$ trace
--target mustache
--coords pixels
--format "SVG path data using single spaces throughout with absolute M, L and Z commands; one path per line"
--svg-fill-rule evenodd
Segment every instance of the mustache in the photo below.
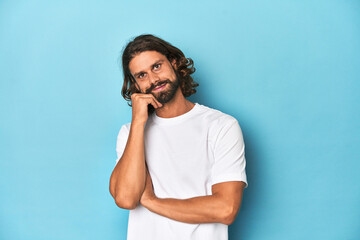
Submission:
M 165 83 L 171 83 L 171 81 L 167 79 L 167 80 L 162 81 L 157 83 L 156 85 L 152 84 L 146 91 L 145 93 L 149 94 L 147 93 L 149 93 L 155 88 Z

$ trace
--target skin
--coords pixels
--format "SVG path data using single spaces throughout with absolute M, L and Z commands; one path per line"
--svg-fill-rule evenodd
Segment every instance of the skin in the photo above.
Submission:
M 174 71 L 176 67 L 175 61 L 171 62 L 162 54 L 155 51 L 146 51 L 136 55 L 130 62 L 129 69 L 136 80 L 142 93 L 136 93 L 131 96 L 132 104 L 132 121 L 128 140 L 123 155 L 115 167 L 110 178 L 110 192 L 119 207 L 127 209 L 134 209 L 140 203 L 149 210 L 160 215 L 182 222 L 189 223 L 222 223 L 228 225 L 232 224 L 240 208 L 245 183 L 240 181 L 232 181 L 220 183 L 212 185 L 212 195 L 195 197 L 187 199 L 162 198 L 157 198 L 154 192 L 151 177 L 146 167 L 144 151 L 144 127 L 148 117 L 147 105 L 150 104 L 154 106 L 156 115 L 165 118 L 172 118 L 183 114 L 191 110 L 195 104 L 187 100 L 183 95 L 180 88 L 177 89 L 173 98 L 162 105 L 154 96 L 158 96 L 161 91 L 165 91 L 169 89 L 169 83 L 161 90 L 152 89 L 152 93 L 145 92 L 165 80 L 176 81 L 176 75 Z

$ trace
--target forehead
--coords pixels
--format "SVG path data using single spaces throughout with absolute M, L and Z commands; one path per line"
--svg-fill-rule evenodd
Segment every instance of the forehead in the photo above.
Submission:
M 129 64 L 129 68 L 131 72 L 136 72 L 140 70 L 143 70 L 150 67 L 156 62 L 160 60 L 167 60 L 166 56 L 156 51 L 147 51 L 136 54 L 131 60 Z
M 133 73 L 145 70 L 145 69 L 149 68 L 156 62 L 160 60 L 167 60 L 166 56 L 156 51 L 145 51 L 138 54 L 130 61 L 129 66 L 130 71 Z

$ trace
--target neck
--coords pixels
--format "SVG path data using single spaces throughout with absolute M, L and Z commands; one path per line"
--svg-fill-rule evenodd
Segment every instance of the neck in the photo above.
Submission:
M 170 118 L 174 117 L 179 116 L 189 111 L 193 108 L 195 104 L 186 99 L 183 95 L 179 86 L 174 96 L 170 101 L 166 103 L 161 107 L 156 109 L 155 112 L 157 116 L 164 118 Z

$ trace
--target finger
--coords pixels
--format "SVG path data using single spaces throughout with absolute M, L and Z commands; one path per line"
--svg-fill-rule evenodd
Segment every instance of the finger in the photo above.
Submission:
M 162 104 L 158 101 L 157 100 L 152 94 L 138 94 L 137 98 L 138 97 L 140 99 L 146 100 L 147 105 L 148 104 L 152 104 L 154 108 L 157 108 L 162 107 Z
M 161 102 L 158 102 L 156 98 L 155 98 L 153 94 L 149 93 L 145 94 L 138 94 L 139 96 L 144 97 L 152 98 L 153 99 L 159 103 Z
M 147 168 L 146 171 L 146 184 L 147 186 L 151 184 L 152 180 L 151 179 L 150 174 Z
M 147 172 L 146 181 L 147 184 L 152 185 L 152 181 L 151 176 L 149 172 Z
M 151 94 L 152 98 L 156 104 L 160 107 L 162 107 L 162 103 L 161 103 L 152 95 Z
M 151 99 L 150 102 L 150 104 L 152 104 L 154 108 L 158 108 L 162 106 L 162 104 L 158 102 L 154 99 Z

